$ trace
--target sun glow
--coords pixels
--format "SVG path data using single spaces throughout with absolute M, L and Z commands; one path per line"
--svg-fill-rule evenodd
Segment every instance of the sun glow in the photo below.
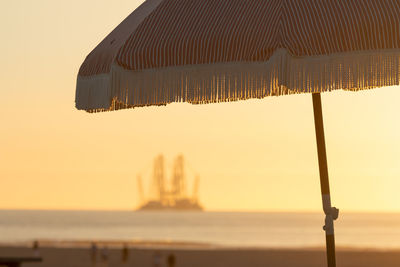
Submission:
M 321 202 L 311 96 L 307 94 L 207 105 L 172 104 L 165 107 L 152 107 L 93 115 L 74 109 L 74 102 L 77 71 L 86 54 L 128 14 L 139 5 L 140 1 L 122 1 L 118 6 L 106 1 L 40 1 L 9 1 L 2 10 L 1 25 L 9 41 L 0 43 L 6 63 L 0 65 L 2 110 L 0 114 L 2 125 L 0 133 L 0 194 L 2 198 L 0 208 L 13 209 L 131 209 L 137 206 L 136 174 L 159 153 L 164 153 L 168 158 L 182 152 L 201 175 L 200 200 L 208 210 L 321 210 Z M 371 211 L 400 211 L 400 197 L 397 192 L 400 185 L 400 123 L 397 118 L 400 113 L 400 87 L 388 87 L 364 92 L 338 92 L 323 94 L 322 100 L 333 203 L 341 209 Z

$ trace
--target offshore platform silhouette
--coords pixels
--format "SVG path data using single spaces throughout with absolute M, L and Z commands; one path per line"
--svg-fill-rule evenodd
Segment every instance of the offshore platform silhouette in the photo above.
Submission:
M 203 209 L 198 200 L 199 176 L 196 176 L 193 185 L 193 191 L 192 196 L 189 197 L 187 193 L 187 184 L 184 165 L 184 159 L 183 155 L 179 155 L 175 159 L 173 166 L 172 176 L 169 183 L 167 183 L 165 172 L 164 155 L 159 155 L 154 159 L 153 170 L 153 174 L 151 188 L 153 198 L 149 200 L 145 200 L 141 177 L 142 176 L 138 176 L 138 187 L 141 204 L 138 210 L 141 211 L 171 210 L 188 211 L 202 211 Z

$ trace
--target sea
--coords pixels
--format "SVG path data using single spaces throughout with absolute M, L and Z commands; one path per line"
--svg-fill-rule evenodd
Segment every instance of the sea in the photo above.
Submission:
M 322 228 L 324 221 L 324 215 L 320 213 L 245 212 L 144 212 L 122 211 L 29 211 L 1 210 L 0 215 L 0 244 L 30 242 L 34 240 L 73 241 L 93 240 L 114 241 L 161 242 L 180 242 L 197 243 L 231 247 L 266 248 L 312 248 L 325 246 L 325 237 Z M 350 213 L 342 212 L 335 224 L 336 242 L 338 247 L 374 249 L 400 249 L 400 214 L 382 213 Z

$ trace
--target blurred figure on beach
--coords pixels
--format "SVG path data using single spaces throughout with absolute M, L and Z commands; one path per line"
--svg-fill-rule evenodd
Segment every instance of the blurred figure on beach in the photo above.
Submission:
M 32 250 L 33 248 L 33 256 L 36 257 L 40 257 L 39 244 L 39 243 L 36 239 L 33 243 Z
M 108 254 L 108 247 L 106 246 L 104 246 L 101 251 L 101 259 L 102 263 L 101 266 L 108 266 L 109 255 Z
M 124 244 L 124 245 L 122 249 L 122 255 L 121 260 L 123 264 L 127 263 L 129 256 L 129 250 L 127 244 Z
M 168 267 L 175 267 L 176 262 L 176 258 L 174 254 L 170 254 L 167 259 L 167 261 Z
M 97 247 L 96 243 L 92 242 L 91 247 L 90 254 L 92 266 L 95 266 L 97 261 Z
M 153 258 L 154 262 L 154 265 L 152 266 L 157 267 L 161 267 L 161 253 L 158 251 L 156 251 Z

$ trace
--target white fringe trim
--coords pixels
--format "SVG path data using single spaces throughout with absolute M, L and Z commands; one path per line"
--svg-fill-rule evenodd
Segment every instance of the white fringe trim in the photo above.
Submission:
M 188 102 L 194 104 L 200 104 L 231 101 L 299 93 L 325 92 L 338 89 L 351 90 L 360 90 L 386 86 L 399 85 L 400 75 L 400 50 L 369 51 L 334 54 L 327 56 L 293 57 L 284 49 L 280 49 L 266 62 L 253 63 L 239 62 L 172 67 L 139 71 L 126 70 L 116 64 L 112 68 L 111 73 L 87 77 L 78 76 L 76 96 L 76 107 L 91 112 L 107 111 L 151 105 L 164 105 L 174 102 Z

